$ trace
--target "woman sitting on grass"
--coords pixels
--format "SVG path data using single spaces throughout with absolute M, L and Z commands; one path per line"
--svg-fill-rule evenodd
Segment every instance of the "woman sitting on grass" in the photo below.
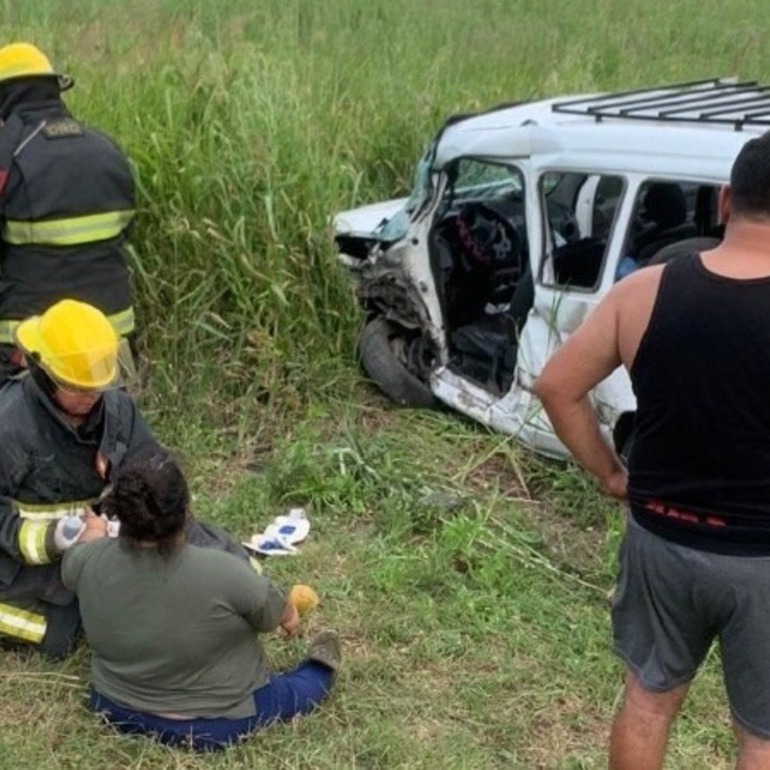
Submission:
M 339 638 L 333 631 L 321 632 L 310 645 L 308 659 L 291 671 L 269 675 L 262 646 L 256 633 L 281 628 L 288 638 L 299 634 L 298 612 L 272 583 L 236 557 L 223 551 L 198 547 L 185 542 L 184 529 L 189 507 L 189 490 L 181 470 L 169 454 L 156 450 L 125 465 L 101 510 L 121 521 L 118 539 L 104 538 L 71 547 L 64 556 L 62 571 L 65 584 L 78 595 L 86 635 L 92 649 L 91 707 L 123 732 L 152 734 L 164 743 L 187 745 L 202 751 L 224 747 L 267 724 L 309 712 L 328 694 L 340 662 Z

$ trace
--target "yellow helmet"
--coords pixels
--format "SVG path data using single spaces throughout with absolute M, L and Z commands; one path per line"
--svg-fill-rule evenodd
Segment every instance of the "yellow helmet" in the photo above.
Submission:
M 74 85 L 73 79 L 66 75 L 55 73 L 49 60 L 43 52 L 32 44 L 21 42 L 16 42 L 0 48 L 0 84 L 20 78 L 41 76 L 57 78 L 62 91 L 66 90 Z
M 21 322 L 15 330 L 17 344 L 30 356 L 59 384 L 85 390 L 103 390 L 116 383 L 119 374 L 118 359 L 119 338 L 106 316 L 98 309 L 88 304 L 70 299 L 58 301 L 40 316 L 34 316 Z

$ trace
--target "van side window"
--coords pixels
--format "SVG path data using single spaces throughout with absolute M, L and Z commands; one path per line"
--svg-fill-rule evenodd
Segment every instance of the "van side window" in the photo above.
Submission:
M 700 251 L 715 247 L 721 239 L 722 229 L 718 221 L 717 203 L 718 186 L 681 180 L 655 179 L 646 182 L 640 186 L 634 206 L 634 211 L 625 240 L 624 255 L 621 265 L 626 264 L 626 271 L 651 264 L 659 264 L 687 251 Z
M 614 225 L 625 183 L 622 177 L 616 176 L 549 171 L 540 178 L 540 193 L 546 226 L 545 239 L 545 253 L 540 269 L 540 281 L 547 285 L 586 290 L 594 290 L 599 286 L 609 241 Z

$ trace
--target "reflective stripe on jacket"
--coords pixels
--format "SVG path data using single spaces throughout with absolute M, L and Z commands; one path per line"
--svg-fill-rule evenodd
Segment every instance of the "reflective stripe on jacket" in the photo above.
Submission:
M 47 628 L 47 623 L 44 615 L 21 609 L 9 604 L 0 603 L 0 634 L 19 639 L 26 642 L 39 644 L 44 638 Z
M 107 239 L 117 238 L 128 225 L 134 216 L 134 210 L 124 210 L 60 219 L 35 222 L 27 221 L 6 220 L 2 239 L 13 245 L 29 245 L 36 244 L 56 246 L 81 245 Z

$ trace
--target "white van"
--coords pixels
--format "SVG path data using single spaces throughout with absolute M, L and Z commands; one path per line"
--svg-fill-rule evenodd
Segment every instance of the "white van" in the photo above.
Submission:
M 770 128 L 770 92 L 756 83 L 719 79 L 632 91 L 589 95 L 502 106 L 477 115 L 448 119 L 417 166 L 411 197 L 367 206 L 338 214 L 334 221 L 339 258 L 352 274 L 366 318 L 358 346 L 364 370 L 391 399 L 406 406 L 428 407 L 441 402 L 550 456 L 566 457 L 568 453 L 556 437 L 530 386 L 548 358 L 615 283 L 631 270 L 717 245 L 722 232 L 717 216 L 717 194 L 744 142 Z M 635 399 L 625 372 L 620 368 L 596 388 L 593 395 L 602 424 L 621 452 L 632 430 Z

